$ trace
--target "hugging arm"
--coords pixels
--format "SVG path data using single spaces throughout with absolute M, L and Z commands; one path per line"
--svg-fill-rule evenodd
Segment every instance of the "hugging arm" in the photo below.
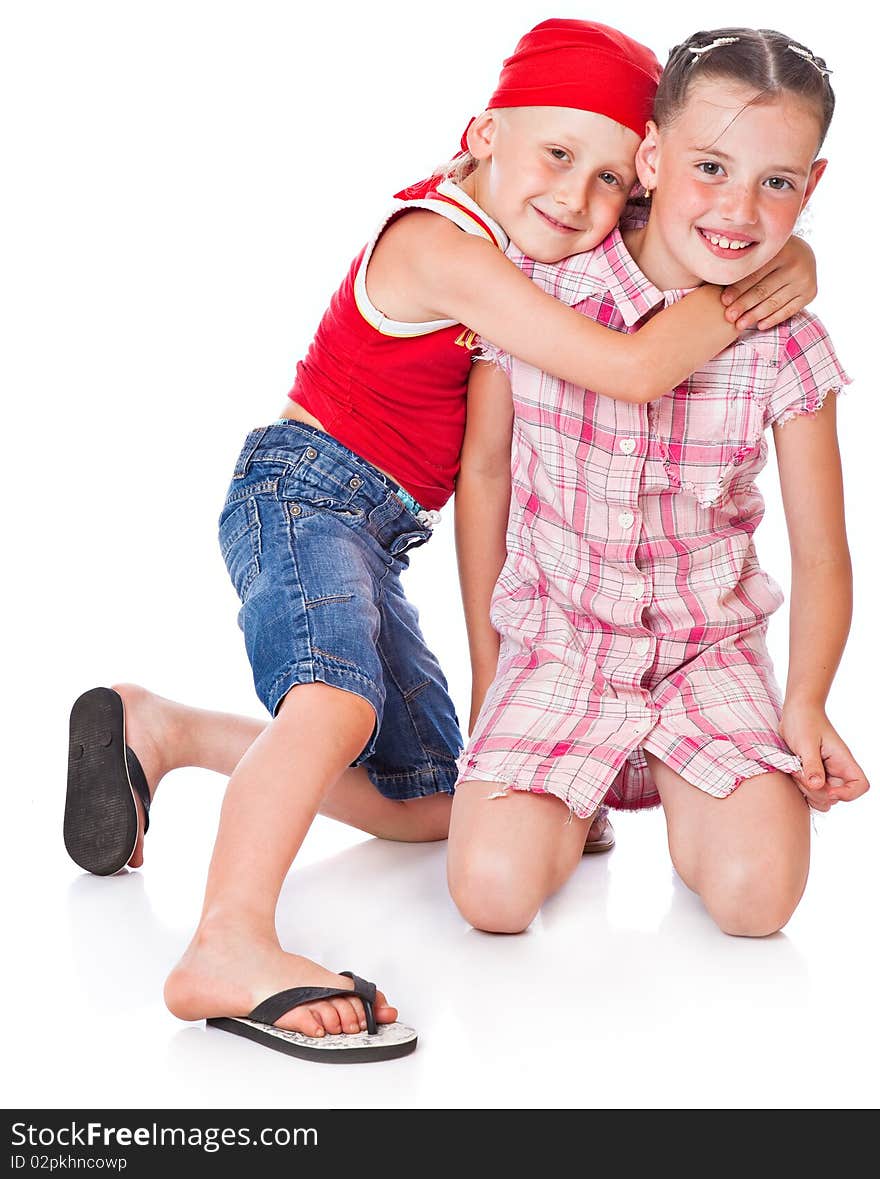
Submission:
M 826 700 L 846 642 L 852 615 L 852 572 L 845 525 L 842 476 L 836 429 L 836 397 L 829 394 L 822 409 L 813 415 L 798 416 L 773 428 L 783 501 L 790 542 L 792 567 L 789 667 L 780 731 L 792 751 L 802 759 L 803 771 L 793 776 L 812 806 L 825 811 L 835 802 L 853 800 L 869 789 L 865 775 L 826 716 Z
M 447 221 L 429 213 L 412 213 L 402 220 L 409 233 L 403 256 L 402 283 L 420 292 L 427 318 L 454 318 L 505 351 L 561 379 L 629 403 L 644 403 L 663 396 L 738 338 L 740 328 L 728 322 L 726 316 L 742 315 L 737 302 L 725 310 L 719 287 L 703 286 L 649 320 L 638 332 L 627 334 L 607 329 L 539 288 L 490 242 L 461 232 Z M 806 304 L 790 293 L 799 288 L 805 297 L 815 290 L 815 271 L 809 246 L 789 243 L 777 259 L 763 270 L 777 278 L 764 277 L 761 291 L 770 290 L 783 274 L 787 309 Z
M 703 287 L 650 320 L 638 332 L 627 334 L 607 329 L 539 288 L 491 243 L 452 229 L 457 238 L 445 233 L 443 250 L 438 249 L 415 280 L 430 293 L 435 316 L 454 318 L 510 354 L 561 379 L 629 403 L 643 403 L 659 398 L 734 341 L 740 332 L 726 320 L 719 287 Z
M 470 732 L 496 671 L 500 640 L 489 619 L 490 602 L 493 590 L 506 558 L 506 531 L 509 511 L 511 479 L 510 473 L 513 409 L 509 380 L 503 371 L 493 364 L 478 362 L 472 368 L 468 392 L 467 422 L 459 474 L 455 492 L 455 533 L 460 582 L 469 646 L 472 676 L 471 712 L 468 728 Z

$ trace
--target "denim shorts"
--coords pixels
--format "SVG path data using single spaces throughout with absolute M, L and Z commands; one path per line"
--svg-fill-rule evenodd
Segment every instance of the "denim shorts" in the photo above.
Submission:
M 238 459 L 218 526 L 223 557 L 242 604 L 238 617 L 260 700 L 273 717 L 286 693 L 297 684 L 322 682 L 359 695 L 373 706 L 377 720 L 371 739 L 356 760 L 384 796 L 399 800 L 453 791 L 462 739 L 444 675 L 420 632 L 417 611 L 405 598 L 399 574 L 409 565 L 408 550 L 429 540 L 431 532 L 394 492 L 401 490 L 377 469 L 325 433 L 292 419 L 250 431 Z

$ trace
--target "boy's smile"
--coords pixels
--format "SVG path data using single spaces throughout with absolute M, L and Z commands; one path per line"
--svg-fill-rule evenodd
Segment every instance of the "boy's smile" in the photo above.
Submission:
M 484 165 L 462 182 L 462 187 L 503 227 L 515 244 L 526 256 L 551 264 L 597 246 L 616 225 L 636 178 L 634 158 L 640 139 L 633 131 L 602 115 L 566 107 L 519 107 L 485 111 L 472 124 L 467 137 L 472 154 Z

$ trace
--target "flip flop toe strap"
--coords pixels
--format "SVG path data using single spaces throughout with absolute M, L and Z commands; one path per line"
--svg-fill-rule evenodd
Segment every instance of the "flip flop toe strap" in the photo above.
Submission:
M 373 1010 L 376 994 L 376 985 L 362 979 L 347 970 L 339 972 L 351 978 L 355 984 L 353 989 L 314 987 L 295 987 L 276 993 L 260 1003 L 250 1012 L 247 1019 L 271 1025 L 288 1012 L 294 1008 L 335 997 L 357 995 L 364 1003 L 368 1033 L 372 1035 L 378 1034 Z
M 146 778 L 138 758 L 131 748 L 126 745 L 125 747 L 129 778 L 132 786 L 142 803 L 144 811 L 144 835 L 149 828 L 150 793 Z
M 339 973 L 352 978 L 354 985 L 354 991 L 363 1001 L 365 1010 L 368 1034 L 377 1035 L 377 1028 L 374 1013 L 374 1006 L 376 998 L 376 987 L 374 983 L 365 980 L 349 971 L 343 971 Z

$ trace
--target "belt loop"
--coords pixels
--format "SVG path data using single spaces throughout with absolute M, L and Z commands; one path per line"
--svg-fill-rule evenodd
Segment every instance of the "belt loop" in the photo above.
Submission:
M 243 478 L 247 473 L 253 455 L 260 444 L 269 427 L 258 427 L 250 431 L 247 436 L 243 447 L 236 464 L 233 475 L 234 480 Z

